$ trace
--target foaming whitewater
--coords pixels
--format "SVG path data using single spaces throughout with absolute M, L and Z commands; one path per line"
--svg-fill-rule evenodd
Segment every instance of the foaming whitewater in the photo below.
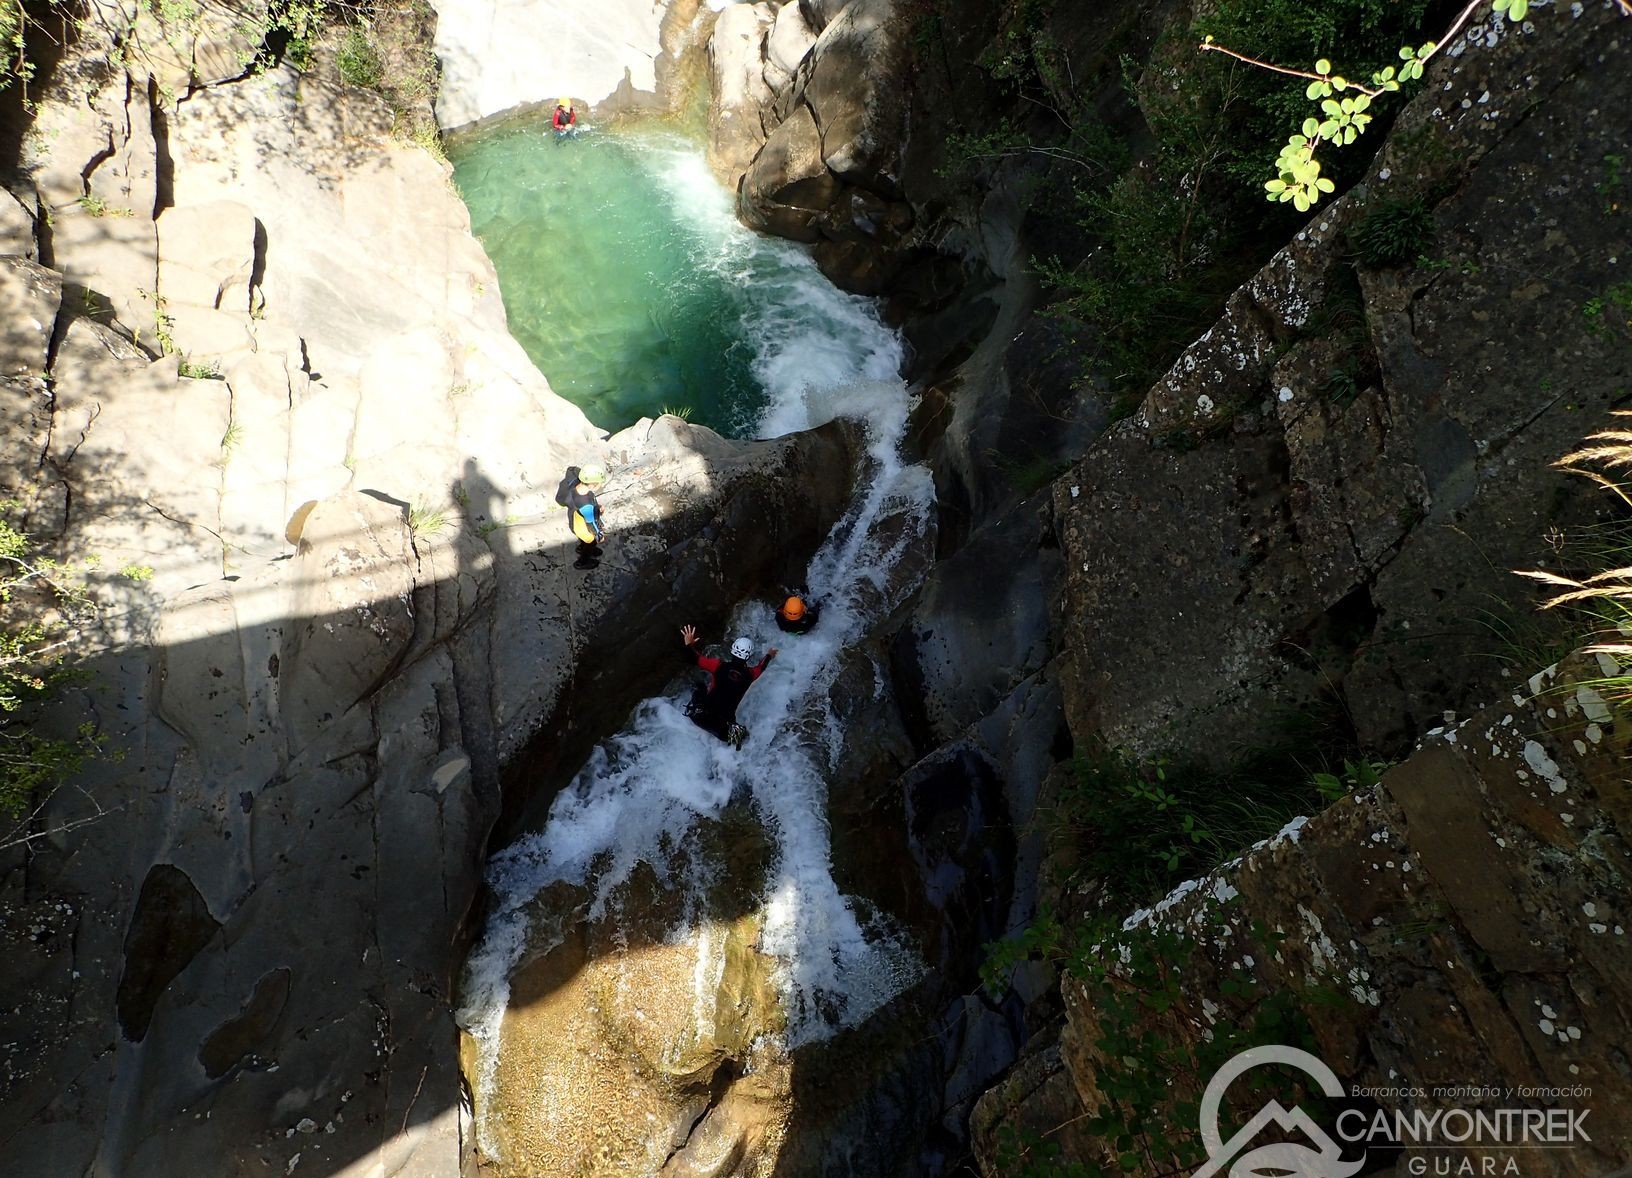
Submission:
M 689 681 L 639 705 L 624 730 L 603 743 L 553 806 L 544 828 L 493 856 L 486 876 L 495 900 L 484 936 L 468 962 L 460 1020 L 478 1043 L 478 1109 L 489 1108 L 512 972 L 529 948 L 529 903 L 542 889 L 561 881 L 591 890 L 590 921 L 616 912 L 620 891 L 638 864 L 646 863 L 666 885 L 691 897 L 686 918 L 669 938 L 704 944 L 713 933 L 702 913 L 705 880 L 684 875 L 707 868 L 672 866 L 702 820 L 718 817 L 732 799 L 747 799 L 775 848 L 760 912 L 760 952 L 774 959 L 790 1049 L 857 1024 L 921 976 L 923 965 L 886 915 L 841 892 L 832 877 L 826 782 L 845 740 L 828 698 L 844 652 L 913 587 L 889 573 L 925 531 L 934 495 L 927 469 L 904 463 L 898 452 L 907 424 L 908 397 L 897 376 L 902 347 L 870 302 L 833 289 L 801 248 L 743 231 L 695 147 L 678 143 L 648 149 L 644 158 L 699 230 L 693 264 L 728 276 L 737 288 L 745 342 L 754 348 L 754 370 L 770 397 L 749 431 L 767 438 L 846 416 L 864 425 L 867 438 L 851 506 L 808 566 L 806 585 L 823 606 L 820 626 L 792 640 L 776 631 L 771 605 L 751 602 L 736 611 L 726 634 L 747 634 L 760 650 L 779 644 L 784 651 L 748 693 L 738 715 L 751 734 L 739 752 L 697 729 L 683 712 Z M 478 1123 L 479 1142 L 491 1157 L 496 1151 L 486 1124 Z
M 799 390 L 831 390 L 866 380 L 893 380 L 900 367 L 901 345 L 896 335 L 879 327 L 873 302 L 838 290 L 823 280 L 804 247 L 751 233 L 734 217 L 734 198 L 714 179 L 697 144 L 671 131 L 644 128 L 597 131 L 565 145 L 523 126 L 478 137 L 455 149 L 456 179 L 471 211 L 472 224 L 496 265 L 512 332 L 558 393 L 584 408 L 600 426 L 615 430 L 666 409 L 688 409 L 695 420 L 735 437 L 806 424 Z M 791 421 L 765 422 L 767 406 L 786 406 Z
M 819 425 L 837 415 L 827 394 L 865 382 L 897 382 L 904 354 L 899 336 L 881 324 L 875 302 L 840 290 L 824 279 L 807 249 L 790 242 L 753 233 L 736 220 L 733 197 L 720 186 L 695 145 L 679 137 L 651 135 L 641 140 L 640 163 L 671 196 L 675 211 L 691 230 L 691 268 L 718 276 L 732 293 L 741 343 L 752 349 L 751 371 L 767 396 L 757 423 L 744 431 L 760 437 L 772 437 Z

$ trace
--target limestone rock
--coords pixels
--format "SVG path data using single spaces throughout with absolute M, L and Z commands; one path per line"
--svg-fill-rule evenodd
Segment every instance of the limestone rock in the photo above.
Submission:
M 61 276 L 22 257 L 0 257 L 0 378 L 43 374 L 46 370 L 49 348 L 62 298 Z
M 255 218 L 249 207 L 234 201 L 220 201 L 205 205 L 168 208 L 157 220 L 159 267 L 158 290 L 168 304 L 184 304 L 211 309 L 223 307 L 222 295 L 236 277 L 247 279 L 254 265 Z
M 769 3 L 731 5 L 719 15 L 708 44 L 711 82 L 710 93 L 708 153 L 710 165 L 732 189 L 765 140 L 765 111 L 773 96 L 765 78 L 765 40 L 775 18 Z
M 861 293 L 878 294 L 900 268 L 915 219 L 911 206 L 902 199 L 901 182 L 907 143 L 910 57 L 892 0 L 853 0 L 824 25 L 817 25 L 808 6 L 800 8 L 806 29 L 822 29 L 784 85 L 779 66 L 768 75 L 778 95 L 767 111 L 774 124 L 739 187 L 739 216 L 750 227 L 818 245 L 815 256 L 824 273 L 841 287 Z M 786 5 L 776 19 L 789 25 L 776 50 L 784 59 L 800 46 L 799 25 Z
M 1190 881 L 1125 925 L 1136 943 L 1165 930 L 1183 950 L 1171 976 L 1180 979 L 1172 1009 L 1152 1017 L 1141 1033 L 1195 1050 L 1215 1025 L 1250 1025 L 1256 1009 L 1272 995 L 1297 994 L 1316 1035 L 1319 1054 L 1347 1084 L 1378 1089 L 1385 1109 L 1403 1107 L 1389 1092 L 1405 1076 L 1424 1092 L 1411 1109 L 1513 1107 L 1499 1095 L 1544 1081 L 1581 1091 L 1572 1108 L 1618 1107 L 1632 1096 L 1624 1076 L 1605 1064 L 1600 1044 L 1625 1040 L 1629 951 L 1623 935 L 1627 833 L 1615 793 L 1598 789 L 1628 734 L 1593 721 L 1578 697 L 1574 676 L 1601 673 L 1589 659 L 1537 675 L 1528 693 L 1436 730 L 1375 788 L 1344 799 L 1199 881 Z M 1042 1052 L 980 1101 L 974 1135 L 987 1173 L 1000 1174 L 995 1150 L 1005 1128 L 1090 1122 L 1103 1102 L 1097 1076 L 1127 1063 L 1101 1057 L 1101 1023 L 1131 983 L 1114 966 L 1106 980 L 1065 985 L 1066 1019 L 1056 1061 Z M 1604 1133 L 1559 1154 L 1560 1173 L 1596 1174 L 1632 1156 L 1632 1135 L 1622 1123 L 1604 1121 Z M 1110 1143 L 1083 1132 L 1062 1137 L 1061 1163 L 1096 1163 L 1115 1153 Z M 1447 1096 L 1432 1091 L 1476 1074 L 1491 1098 Z M 1207 1075 L 1183 1078 L 1174 1088 L 1174 1102 L 1194 1097 Z M 1227 992 L 1218 987 L 1226 977 L 1243 983 Z
M 813 53 L 803 94 L 813 113 L 822 139 L 824 163 L 841 179 L 887 198 L 898 195 L 902 152 L 906 139 L 907 101 L 903 80 L 906 66 L 903 32 L 895 23 L 895 0 L 851 0 L 831 23 L 824 26 Z
M 65 285 L 79 289 L 82 307 L 92 313 L 106 308 L 121 325 L 156 349 L 159 310 L 154 300 L 158 279 L 158 244 L 153 222 L 145 216 L 118 209 L 99 215 L 77 208 L 54 216 L 53 248 Z
M 0 257 L 18 256 L 31 260 L 37 259 L 38 253 L 34 215 L 13 193 L 0 188 Z
M 290 623 L 280 661 L 284 720 L 293 754 L 315 742 L 323 726 L 378 689 L 406 651 L 414 632 L 412 550 L 406 511 L 402 507 L 351 492 L 319 504 L 304 522 L 293 571 L 296 581 L 290 605 Z
M 1438 714 L 1497 684 L 1488 631 L 1470 619 L 1530 612 L 1526 587 L 1502 571 L 1549 559 L 1540 539 L 1549 523 L 1590 517 L 1592 489 L 1550 468 L 1586 432 L 1599 426 L 1623 380 L 1624 360 L 1606 338 L 1593 335 L 1569 300 L 1511 276 L 1547 273 L 1549 283 L 1591 285 L 1603 281 L 1598 259 L 1632 249 L 1624 228 L 1575 203 L 1541 201 L 1521 216 L 1505 203 L 1543 158 L 1562 182 L 1586 185 L 1615 134 L 1566 63 L 1597 54 L 1601 25 L 1565 20 L 1545 50 L 1530 36 L 1508 36 L 1444 59 L 1443 78 L 1405 111 L 1366 183 L 1326 209 L 1228 303 L 1225 313 L 1150 392 L 1134 420 L 1109 432 L 1053 490 L 1067 574 L 1061 602 L 1066 708 L 1075 737 L 1213 758 L 1233 743 L 1265 743 L 1271 706 L 1308 710 L 1336 690 L 1368 747 L 1396 750 Z M 1366 341 L 1320 330 L 1320 314 L 1345 281 L 1337 243 L 1372 206 L 1419 193 L 1409 145 L 1440 136 L 1461 180 L 1437 179 L 1435 215 L 1478 241 L 1469 263 L 1442 273 L 1360 271 Z M 1145 635 L 1159 631 L 1190 658 L 1152 663 L 1140 655 Z M 1559 357 L 1568 357 L 1570 396 L 1536 392 L 1557 380 Z M 1502 109 L 1535 109 L 1521 135 Z M 1484 325 L 1500 306 L 1508 328 L 1493 336 Z
M 765 41 L 764 80 L 773 92 L 779 93 L 788 89 L 803 59 L 815 42 L 817 34 L 806 21 L 803 7 L 796 3 L 785 3 L 776 12 L 774 21 Z
M 739 206 L 741 218 L 751 227 L 797 241 L 812 243 L 821 239 L 817 223 L 840 197 L 841 185 L 828 170 L 821 156 L 821 138 L 809 109 L 801 104 L 791 115 L 774 129 L 743 178 Z
M 566 95 L 595 110 L 660 105 L 658 63 L 665 51 L 662 34 L 666 11 L 672 6 L 686 7 L 684 1 L 619 0 L 593 4 L 535 0 L 496 7 L 467 0 L 438 0 L 435 50 L 443 71 L 436 103 L 438 123 L 445 129 L 456 129 L 517 108 L 549 104 Z

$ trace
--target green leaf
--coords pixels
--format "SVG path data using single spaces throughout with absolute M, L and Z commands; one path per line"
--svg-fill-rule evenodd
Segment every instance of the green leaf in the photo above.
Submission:
M 1324 91 L 1323 84 L 1317 81 L 1309 84 L 1306 89 L 1306 97 L 1311 100 L 1321 97 Z
M 1323 76 L 1329 74 L 1332 68 L 1331 63 L 1328 59 L 1319 59 L 1315 64 L 1315 72 Z
M 1511 0 L 1508 11 L 1508 18 L 1514 22 L 1519 22 L 1524 20 L 1528 10 L 1528 0 Z

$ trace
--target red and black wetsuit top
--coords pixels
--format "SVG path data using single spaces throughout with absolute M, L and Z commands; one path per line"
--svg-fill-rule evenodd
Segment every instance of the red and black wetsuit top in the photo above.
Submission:
M 726 725 L 734 721 L 737 708 L 749 687 L 764 671 L 771 659 L 769 653 L 756 665 L 750 665 L 741 660 L 733 658 L 724 660 L 703 655 L 693 646 L 688 648 L 698 667 L 709 674 L 709 682 L 701 707 L 708 718 L 725 721 Z
M 552 124 L 555 130 L 562 130 L 576 124 L 576 110 L 567 110 L 558 106 L 553 115 Z

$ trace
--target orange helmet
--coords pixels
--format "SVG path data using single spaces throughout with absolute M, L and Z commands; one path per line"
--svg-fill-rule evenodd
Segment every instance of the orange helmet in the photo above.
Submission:
M 790 596 L 784 603 L 779 612 L 785 618 L 790 621 L 797 621 L 803 617 L 806 611 L 805 603 L 797 596 Z

